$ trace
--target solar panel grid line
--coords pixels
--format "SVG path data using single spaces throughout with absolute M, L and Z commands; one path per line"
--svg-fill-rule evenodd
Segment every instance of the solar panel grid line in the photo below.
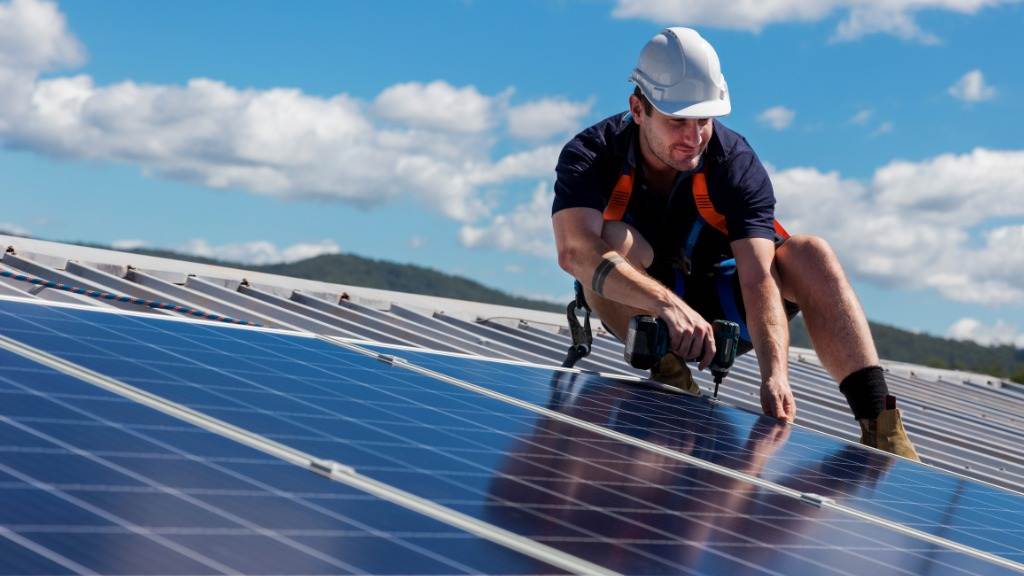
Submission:
M 362 532 L 381 537 L 403 536 L 394 532 L 386 533 L 351 518 L 343 517 L 332 511 L 276 489 L 251 478 L 232 469 L 221 466 L 217 463 L 208 459 L 201 461 L 204 465 L 254 485 L 261 489 L 289 499 L 318 512 L 337 519 L 355 527 Z M 437 554 L 420 546 L 403 541 L 396 543 L 468 573 L 473 569 Z M 175 447 L 148 436 L 118 425 L 117 427 L 169 451 L 197 461 L 195 457 Z M 49 398 L 68 409 L 88 415 L 100 421 L 99 417 L 73 405 Z M 293 535 L 314 535 L 312 531 L 292 531 Z M 337 535 L 342 532 L 337 531 L 329 532 L 320 530 L 319 535 Z M 354 572 L 362 572 L 358 567 L 349 567 L 338 565 Z M 288 531 L 280 530 L 274 530 L 277 534 L 290 535 Z M 188 494 L 202 494 L 201 490 L 191 490 Z M 312 554 L 316 557 L 323 559 L 321 554 Z M 339 565 L 332 561 L 327 563 Z M 91 454 L 98 454 L 95 450 Z M 263 533 L 267 530 L 258 530 Z M 174 533 L 183 533 L 179 531 Z
M 928 534 L 923 533 L 908 526 L 900 525 L 898 530 L 923 536 L 926 540 L 936 542 L 948 542 L 956 545 L 957 550 L 963 546 L 945 538 L 938 538 Z M 855 509 L 839 504 L 825 502 L 824 506 L 841 510 L 848 510 L 855 511 Z M 890 527 L 893 523 L 883 518 L 880 518 L 881 523 Z M 1021 565 L 1010 561 L 1015 569 L 1022 569 Z M 992 556 L 986 552 L 974 550 L 987 557 Z M 858 516 L 864 517 L 863 512 L 857 511 Z M 442 378 L 451 378 L 447 375 L 441 374 Z M 535 406 L 535 410 L 544 410 L 536 406 Z M 866 517 L 874 517 L 873 515 L 869 515 Z M 457 379 L 452 378 L 453 380 L 458 381 Z
M 129 314 L 133 314 L 131 313 L 126 313 Z M 956 465 L 958 465 L 957 463 Z M 986 478 L 988 478 L 987 476 Z M 74 306 L 73 305 L 73 307 L 74 307 Z M 698 375 L 698 377 L 699 377 L 699 376 Z M 955 465 L 955 462 L 954 463 Z M 982 478 L 982 480 L 983 480 L 983 479 Z
M 257 493 L 269 492 L 287 497 L 291 500 L 299 502 L 309 508 L 315 510 L 342 521 L 349 525 L 360 528 L 365 532 L 375 535 L 390 536 L 389 540 L 401 545 L 422 555 L 442 562 L 450 568 L 442 573 L 452 573 L 452 569 L 468 573 L 477 573 L 481 571 L 478 567 L 474 569 L 431 551 L 425 549 L 421 546 L 394 538 L 398 535 L 393 531 L 382 533 L 348 517 L 343 517 L 328 510 L 319 505 L 315 505 L 283 493 L 279 490 L 252 479 L 247 476 L 211 463 L 209 459 L 198 458 L 159 441 L 146 434 L 138 434 L 133 430 L 122 425 L 114 424 L 119 430 L 123 430 L 147 441 L 196 461 L 263 489 Z M 103 421 L 101 417 L 50 396 L 45 398 L 75 412 L 88 415 L 98 422 Z M 172 527 L 164 530 L 150 530 L 155 533 L 169 535 L 179 535 L 200 532 L 193 529 L 177 529 Z M 42 533 L 52 533 L 56 527 L 51 525 L 41 530 L 33 530 L 30 526 L 26 531 L 25 527 L 20 526 L 16 527 L 23 532 Z M 71 526 L 69 531 L 86 534 L 94 534 L 98 530 L 92 530 L 93 526 L 75 528 Z M 547 564 L 543 569 L 538 563 L 528 573 L 544 573 L 551 572 L 553 567 Z M 315 532 L 298 530 L 292 531 L 277 531 L 283 534 L 288 535 L 308 535 L 315 534 Z M 42 397 L 42 394 L 23 385 L 17 387 Z M 227 534 L 246 535 L 237 530 L 232 531 L 224 530 L 220 532 Z M 200 494 L 202 490 L 186 490 L 191 494 Z M 366 573 L 365 568 L 353 571 L 359 573 Z M 215 530 L 208 530 L 205 534 L 210 535 L 214 534 Z M 6 376 L 0 376 L 6 382 L 11 382 Z M 108 529 L 105 533 L 117 533 L 117 531 Z M 94 490 L 101 487 L 90 485 L 88 487 Z M 117 487 L 119 492 L 126 492 L 122 487 Z M 220 491 L 205 491 L 209 493 L 217 493 Z M 315 495 L 322 498 L 323 494 L 318 493 Z M 129 402 L 128 400 L 118 399 L 122 402 Z M 104 421 L 109 426 L 114 423 Z M 364 494 L 365 498 L 372 498 L 371 496 Z M 423 535 L 415 534 L 413 535 L 421 538 Z M 281 464 L 290 468 L 289 464 Z M 83 381 L 80 385 L 87 386 Z M 333 484 L 325 479 L 327 484 Z M 439 533 L 436 537 L 443 537 Z M 261 459 L 260 463 L 267 462 Z M 239 491 L 233 491 L 236 495 Z M 297 473 L 302 473 L 295 469 Z M 273 573 L 281 573 L 277 571 Z
M 269 491 L 299 502 L 305 506 L 354 526 L 365 532 L 377 535 L 401 536 L 403 534 L 393 531 L 385 534 L 356 520 L 346 517 L 341 517 L 332 511 L 293 496 L 285 494 L 278 490 L 231 469 L 220 466 L 206 458 L 202 463 L 217 470 L 257 486 L 263 490 Z M 462 569 L 467 572 L 477 572 L 446 558 L 437 556 L 437 553 L 425 549 L 420 546 L 406 542 L 400 544 L 429 557 L 433 557 L 458 569 Z M 144 434 L 138 434 L 133 430 L 125 428 L 126 431 L 166 449 L 193 459 L 196 458 L 176 448 Z M 207 491 L 192 489 L 189 494 L 222 494 L 224 491 L 207 490 Z M 318 532 L 297 530 L 293 531 L 278 531 L 284 534 L 314 534 Z M 88 413 L 76 407 L 60 402 L 63 406 L 78 412 Z M 184 533 L 179 530 L 167 530 L 166 533 Z M 341 532 L 335 531 L 326 532 L 320 531 L 324 534 L 335 534 Z M 422 538 L 424 534 L 416 533 L 412 535 Z M 321 499 L 323 494 L 317 494 Z M 89 488 L 96 489 L 96 485 Z M 234 495 L 239 491 L 232 491 Z M 121 487 L 119 491 L 125 491 Z M 99 419 L 98 415 L 93 417 Z
M 302 467 L 310 468 L 315 458 L 245 430 L 140 389 L 25 344 L 0 333 L 0 348 L 4 349 L 118 395 L 180 420 L 254 448 L 260 451 Z
M 332 470 L 329 477 L 346 482 L 352 486 L 415 511 L 425 514 L 514 550 L 567 570 L 574 574 L 615 575 L 616 572 L 532 539 L 524 537 L 491 524 L 481 522 L 447 507 L 376 480 L 368 476 L 344 473 Z
M 394 323 L 344 307 L 335 302 L 331 302 L 295 289 L 289 299 L 339 318 L 345 319 L 355 324 L 364 326 L 378 332 L 388 333 L 397 338 L 422 347 L 448 351 L 457 351 L 458 349 L 449 345 L 445 342 L 428 336 L 420 332 L 409 330 Z
M 152 541 L 161 546 L 223 574 L 231 574 L 235 572 L 228 566 L 169 539 L 161 535 L 156 534 L 121 517 L 83 500 L 63 490 L 56 488 L 49 484 L 38 480 L 0 462 L 0 471 L 38 489 L 42 490 L 77 507 L 118 525 L 132 533 Z M 9 419 L 0 415 L 0 421 L 10 424 L 14 423 Z
M 926 450 L 926 456 L 932 459 L 931 463 L 925 463 L 927 467 L 937 468 L 964 478 L 968 478 L 990 486 L 994 486 L 1020 493 L 1019 484 L 1007 484 L 1006 479 L 983 472 L 987 468 L 997 467 L 997 462 L 988 464 L 975 462 L 965 455 L 961 458 L 952 457 L 947 453 L 934 449 Z M 831 422 L 830 426 L 815 429 L 818 433 L 845 441 L 856 440 L 857 434 L 845 435 L 835 433 L 839 430 L 852 429 L 851 420 L 845 405 L 826 396 L 819 396 L 823 399 L 819 402 L 823 407 L 830 406 L 836 418 L 829 421 L 822 418 L 826 415 L 819 410 L 815 415 L 818 422 Z M 927 446 L 929 442 L 934 442 L 933 438 L 945 439 L 947 431 L 941 428 L 937 428 L 934 435 L 928 436 L 923 445 Z M 723 387 L 720 396 L 735 402 L 744 399 L 731 394 L 732 387 Z M 754 389 L 759 385 L 759 373 L 748 366 L 744 368 L 751 373 Z M 966 462 L 972 462 L 975 475 L 965 475 L 961 472 Z M 829 387 L 834 385 L 822 371 L 816 376 Z M 694 377 L 705 385 L 711 384 L 703 373 L 696 373 Z M 749 408 L 756 413 L 760 413 L 760 404 L 754 401 L 749 403 Z M 944 463 L 948 467 L 936 467 L 934 462 Z M 537 367 L 556 369 L 552 367 L 537 365 Z M 804 386 L 796 386 L 796 390 L 801 390 Z M 922 436 L 915 436 L 915 439 L 921 440 Z
M 447 522 L 472 532 L 489 534 L 492 540 L 551 563 L 581 574 L 597 574 L 612 573 L 589 563 L 528 539 L 524 539 L 488 524 L 476 525 L 476 521 L 469 519 L 470 525 L 466 524 L 468 518 L 461 514 L 436 505 L 429 501 L 403 491 L 393 495 L 394 488 L 365 476 L 351 473 L 350 468 L 325 466 L 319 471 L 332 478 L 338 479 L 382 497 L 389 495 L 391 499 L 398 498 L 394 501 L 421 512 L 431 512 Z
M 830 501 L 826 498 L 814 497 L 806 493 L 799 493 L 799 498 L 805 500 L 811 500 L 815 502 L 818 506 L 824 502 Z M 901 531 L 910 534 L 916 534 L 916 531 L 907 527 L 901 527 Z M 420 369 L 414 365 L 408 365 L 419 371 Z M 841 505 L 839 509 L 844 509 Z M 447 378 L 442 377 L 443 380 Z M 984 554 L 986 552 L 980 552 Z
M 613 572 L 545 545 L 472 518 L 458 512 L 358 474 L 346 465 L 316 458 L 258 435 L 133 387 L 23 344 L 0 334 L 0 347 L 147 406 L 290 463 L 306 468 L 328 478 L 365 491 L 386 500 L 426 515 L 531 557 L 577 574 L 615 574 Z
M 357 567 L 339 560 L 283 535 L 277 531 L 267 529 L 174 488 L 160 484 L 158 480 L 153 479 L 99 456 L 92 452 L 83 450 L 16 421 L 0 415 L 0 421 L 46 440 L 69 451 L 182 500 L 187 503 L 222 517 L 256 534 L 275 540 L 284 545 L 338 568 L 352 572 L 359 572 Z M 189 551 L 189 556 L 198 559 L 205 556 L 182 545 L 174 550 L 180 552 L 184 549 Z M 66 494 L 66 492 L 47 483 L 39 483 L 34 478 L 31 483 Z M 9 474 L 23 479 L 22 473 L 12 474 L 11 469 L 0 463 L 0 468 Z M 223 566 L 231 573 L 236 572 L 233 568 L 217 562 L 217 566 Z M 137 526 L 132 526 L 152 534 L 153 531 Z M 153 534 L 160 537 L 164 535 Z
M 418 365 L 403 359 L 396 359 L 398 364 L 411 370 L 459 387 L 545 416 L 572 424 L 597 434 L 619 441 L 640 446 L 697 467 L 714 471 L 734 479 L 742 480 L 763 488 L 798 499 L 802 497 L 802 493 L 753 476 L 746 475 L 725 467 L 721 466 L 622 434 L 617 432 L 513 397 Z M 356 346 L 340 340 L 334 340 L 334 343 L 350 350 L 375 358 L 379 356 L 378 352 Z
M 335 327 L 364 339 L 406 345 L 417 345 L 399 336 L 392 335 L 369 327 L 360 325 L 343 318 L 328 314 L 300 302 L 284 298 L 247 285 L 241 285 L 238 292 L 301 316 L 309 318 L 330 326 Z
M 87 576 L 97 575 L 96 572 L 58 553 L 47 547 L 35 542 L 4 526 L 0 526 L 0 537 L 5 538 L 25 549 L 30 551 L 76 574 Z
M 426 408 L 426 407 L 425 406 L 425 408 Z M 628 520 L 628 519 L 627 518 L 627 520 Z

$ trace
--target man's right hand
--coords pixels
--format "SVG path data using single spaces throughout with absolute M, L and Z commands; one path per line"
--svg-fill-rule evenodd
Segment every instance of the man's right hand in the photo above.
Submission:
M 712 326 L 696 311 L 681 300 L 675 297 L 674 301 L 659 311 L 657 315 L 665 322 L 669 330 L 670 340 L 670 351 L 686 361 L 700 360 L 699 367 L 702 371 L 710 364 L 714 357 L 716 351 Z

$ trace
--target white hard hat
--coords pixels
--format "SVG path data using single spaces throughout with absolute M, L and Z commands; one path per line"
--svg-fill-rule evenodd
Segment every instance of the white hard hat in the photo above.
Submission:
M 675 117 L 700 118 L 723 116 L 730 113 L 731 107 L 728 89 L 716 51 L 699 33 L 692 29 L 683 27 L 672 27 L 664 30 L 650 40 L 642 50 L 638 63 L 629 79 L 637 85 L 654 107 L 664 114 Z

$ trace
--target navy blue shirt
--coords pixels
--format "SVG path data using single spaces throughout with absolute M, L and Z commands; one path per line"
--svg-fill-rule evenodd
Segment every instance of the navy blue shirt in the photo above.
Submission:
M 633 167 L 634 188 L 623 220 L 635 227 L 655 250 L 655 263 L 651 271 L 668 266 L 680 254 L 685 242 L 685 237 L 698 215 L 692 193 L 692 179 L 689 173 L 680 173 L 670 194 L 648 192 L 644 183 L 642 164 L 637 140 L 638 128 L 629 114 L 616 114 L 584 130 L 567 143 L 560 154 L 556 170 L 555 194 L 552 213 L 570 207 L 589 207 L 603 212 L 616 182 L 627 166 Z M 718 234 L 717 241 L 706 241 L 703 234 L 698 253 L 694 255 L 693 263 L 698 270 L 733 255 L 728 243 L 734 240 L 748 238 L 775 239 L 774 220 L 775 197 L 767 171 L 745 139 L 714 119 L 711 139 L 703 156 L 702 165 L 706 175 L 709 197 L 717 212 L 725 216 L 728 238 Z

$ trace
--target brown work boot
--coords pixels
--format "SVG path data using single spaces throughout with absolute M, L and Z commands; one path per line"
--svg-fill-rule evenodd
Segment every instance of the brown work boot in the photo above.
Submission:
M 700 396 L 701 392 L 699 387 L 692 377 L 688 366 L 676 355 L 669 353 L 662 357 L 651 369 L 651 380 L 671 386 L 684 393 L 695 396 Z
M 890 395 L 886 397 L 886 409 L 881 412 L 876 419 L 862 419 L 858 421 L 862 431 L 860 442 L 866 445 L 920 462 L 920 458 L 907 435 L 902 423 L 900 412 L 895 406 L 895 397 Z

